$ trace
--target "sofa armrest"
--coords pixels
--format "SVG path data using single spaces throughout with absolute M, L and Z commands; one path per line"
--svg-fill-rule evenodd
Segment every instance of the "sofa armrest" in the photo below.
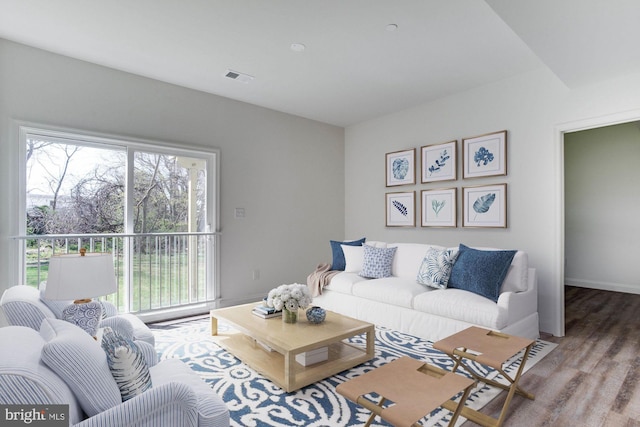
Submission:
M 118 313 L 116 306 L 108 301 L 100 300 L 101 305 L 102 304 L 105 316 L 105 317 L 109 318 L 110 317 L 116 316 Z
M 55 318 L 55 315 L 40 299 L 38 290 L 29 286 L 23 285 L 18 285 L 6 289 L 0 300 L 0 305 L 10 325 L 29 327 L 39 332 L 41 323 L 44 318 Z
M 120 334 L 129 339 L 132 340 L 134 339 L 134 332 L 131 323 L 127 320 L 118 316 L 113 317 L 108 317 L 100 321 L 99 326 L 102 328 L 109 327 Z
M 155 366 L 158 362 L 158 354 L 153 346 L 147 342 L 140 340 L 134 342 L 138 347 L 141 352 L 142 352 L 148 367 Z
M 93 416 L 76 425 L 76 427 L 134 426 L 141 427 L 154 427 L 162 425 L 198 426 L 197 399 L 195 394 L 187 385 L 176 383 L 168 383 L 153 388 L 121 404 Z
M 500 295 L 497 303 L 499 307 L 505 310 L 508 314 L 507 325 L 511 325 L 531 314 L 537 312 L 538 299 L 537 286 L 537 274 L 535 268 L 528 268 L 527 290 L 522 292 L 504 292 Z

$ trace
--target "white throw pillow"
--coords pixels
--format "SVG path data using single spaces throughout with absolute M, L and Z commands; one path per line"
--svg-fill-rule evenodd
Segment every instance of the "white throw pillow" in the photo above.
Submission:
M 341 245 L 344 254 L 345 260 L 345 272 L 353 272 L 358 273 L 362 270 L 364 257 L 364 250 L 363 246 L 357 246 Z

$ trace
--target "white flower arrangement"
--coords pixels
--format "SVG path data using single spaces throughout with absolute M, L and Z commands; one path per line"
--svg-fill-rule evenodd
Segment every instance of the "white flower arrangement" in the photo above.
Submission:
M 290 311 L 296 311 L 300 308 L 306 308 L 311 304 L 312 300 L 308 287 L 302 284 L 295 283 L 290 285 L 283 284 L 269 291 L 266 302 L 267 307 L 273 307 L 277 310 L 281 310 L 286 309 Z

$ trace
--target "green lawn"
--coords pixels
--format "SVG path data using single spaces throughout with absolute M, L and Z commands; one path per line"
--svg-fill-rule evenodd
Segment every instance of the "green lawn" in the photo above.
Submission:
M 135 257 L 133 264 L 133 282 L 131 300 L 131 308 L 133 312 L 144 311 L 184 304 L 189 302 L 188 259 L 186 255 L 173 256 L 148 254 Z M 40 276 L 38 281 L 38 265 L 26 266 L 26 284 L 37 288 L 39 281 L 47 280 L 48 270 L 48 263 L 40 263 Z M 119 311 L 123 311 L 125 306 L 125 283 L 123 270 L 117 271 L 118 292 L 107 296 L 106 300 L 117 306 Z M 204 263 L 204 255 L 198 261 L 198 284 L 192 291 L 198 301 L 204 301 L 206 297 L 205 288 L 205 279 L 206 269 Z M 121 257 L 118 265 L 124 265 Z

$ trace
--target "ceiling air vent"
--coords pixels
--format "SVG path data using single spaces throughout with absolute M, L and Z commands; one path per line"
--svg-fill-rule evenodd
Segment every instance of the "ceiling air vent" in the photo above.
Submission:
M 254 78 L 254 77 L 246 74 L 231 70 L 228 69 L 225 74 L 225 77 L 245 84 L 251 82 Z

